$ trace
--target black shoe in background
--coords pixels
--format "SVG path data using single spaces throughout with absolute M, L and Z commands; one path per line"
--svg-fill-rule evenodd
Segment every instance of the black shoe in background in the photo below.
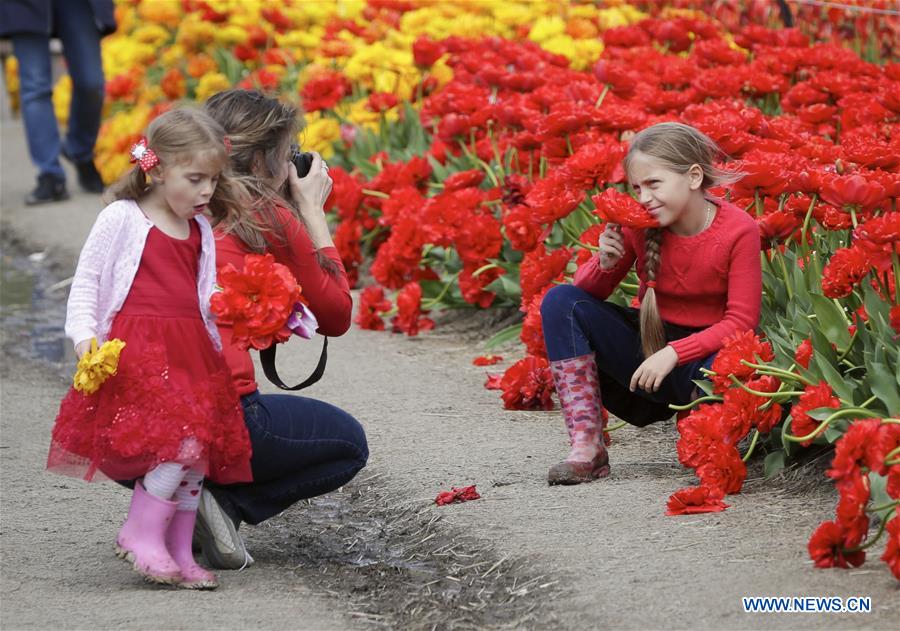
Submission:
M 69 198 L 69 194 L 66 188 L 65 180 L 54 175 L 50 174 L 41 174 L 38 178 L 38 183 L 35 189 L 28 194 L 25 199 L 26 205 L 35 205 L 52 202 L 62 201 Z
M 101 177 L 94 164 L 93 159 L 81 162 L 75 162 L 64 150 L 60 152 L 64 158 L 74 165 L 77 172 L 78 180 L 81 187 L 85 192 L 98 194 L 103 192 L 105 187 Z

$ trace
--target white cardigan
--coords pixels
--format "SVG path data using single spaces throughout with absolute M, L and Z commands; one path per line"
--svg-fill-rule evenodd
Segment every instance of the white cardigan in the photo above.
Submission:
M 130 290 L 142 257 L 148 233 L 153 225 L 134 200 L 117 200 L 101 211 L 80 254 L 68 299 L 65 333 L 76 345 L 95 336 L 100 344 L 105 341 L 115 316 L 121 308 Z M 201 251 L 197 281 L 200 312 L 216 350 L 221 350 L 221 342 L 209 305 L 215 282 L 215 247 L 212 229 L 204 216 L 198 214 L 195 218 L 201 231 Z

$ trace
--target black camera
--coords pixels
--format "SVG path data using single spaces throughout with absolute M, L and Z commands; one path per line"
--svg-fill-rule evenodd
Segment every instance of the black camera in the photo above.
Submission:
M 291 161 L 294 165 L 297 171 L 298 177 L 303 178 L 309 173 L 313 159 L 313 154 L 308 152 L 301 152 L 298 146 L 294 145 L 292 148 L 292 152 Z

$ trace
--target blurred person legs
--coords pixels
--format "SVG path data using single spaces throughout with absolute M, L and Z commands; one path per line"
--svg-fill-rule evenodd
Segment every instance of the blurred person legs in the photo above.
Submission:
M 65 182 L 65 174 L 59 161 L 60 149 L 60 139 L 52 99 L 51 61 L 48 36 L 33 34 L 18 34 L 13 36 L 14 54 L 18 61 L 21 97 L 21 108 L 31 159 L 38 170 L 38 185 L 26 198 L 26 204 L 30 205 L 63 200 L 69 197 Z
M 77 171 L 79 183 L 86 192 L 101 193 L 104 187 L 102 180 L 94 164 L 94 148 L 100 127 L 105 87 L 102 63 L 100 41 L 101 36 L 94 23 L 94 15 L 88 0 L 54 0 L 54 19 L 72 81 L 72 93 L 67 134 L 61 148 L 61 154 L 73 163 Z
M 103 183 L 93 161 L 93 151 L 99 128 L 104 95 L 104 82 L 100 49 L 101 34 L 95 21 L 95 14 L 90 0 L 52 0 L 50 21 L 54 30 L 61 40 L 69 74 L 72 80 L 72 92 L 67 133 L 64 142 L 61 138 L 52 100 L 53 87 L 50 49 L 50 33 L 24 30 L 12 33 L 13 48 L 19 67 L 22 113 L 31 158 L 38 171 L 38 185 L 26 198 L 26 204 L 31 205 L 68 199 L 64 172 L 59 159 L 61 155 L 71 160 L 75 166 L 83 190 L 96 193 L 103 192 Z

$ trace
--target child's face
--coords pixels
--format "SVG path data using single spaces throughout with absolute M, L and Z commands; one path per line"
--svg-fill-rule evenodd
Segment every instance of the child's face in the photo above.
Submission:
M 629 165 L 629 180 L 640 202 L 659 222 L 662 227 L 667 227 L 680 220 L 698 198 L 702 201 L 701 186 L 703 177 L 701 168 L 696 164 L 686 173 L 679 173 L 670 169 L 661 160 L 638 151 L 633 156 Z
M 201 155 L 196 155 L 189 162 L 175 163 L 161 168 L 161 174 L 162 178 L 158 185 L 159 190 L 173 212 L 182 219 L 189 219 L 204 212 L 215 190 L 219 178 L 220 170 L 217 164 Z

